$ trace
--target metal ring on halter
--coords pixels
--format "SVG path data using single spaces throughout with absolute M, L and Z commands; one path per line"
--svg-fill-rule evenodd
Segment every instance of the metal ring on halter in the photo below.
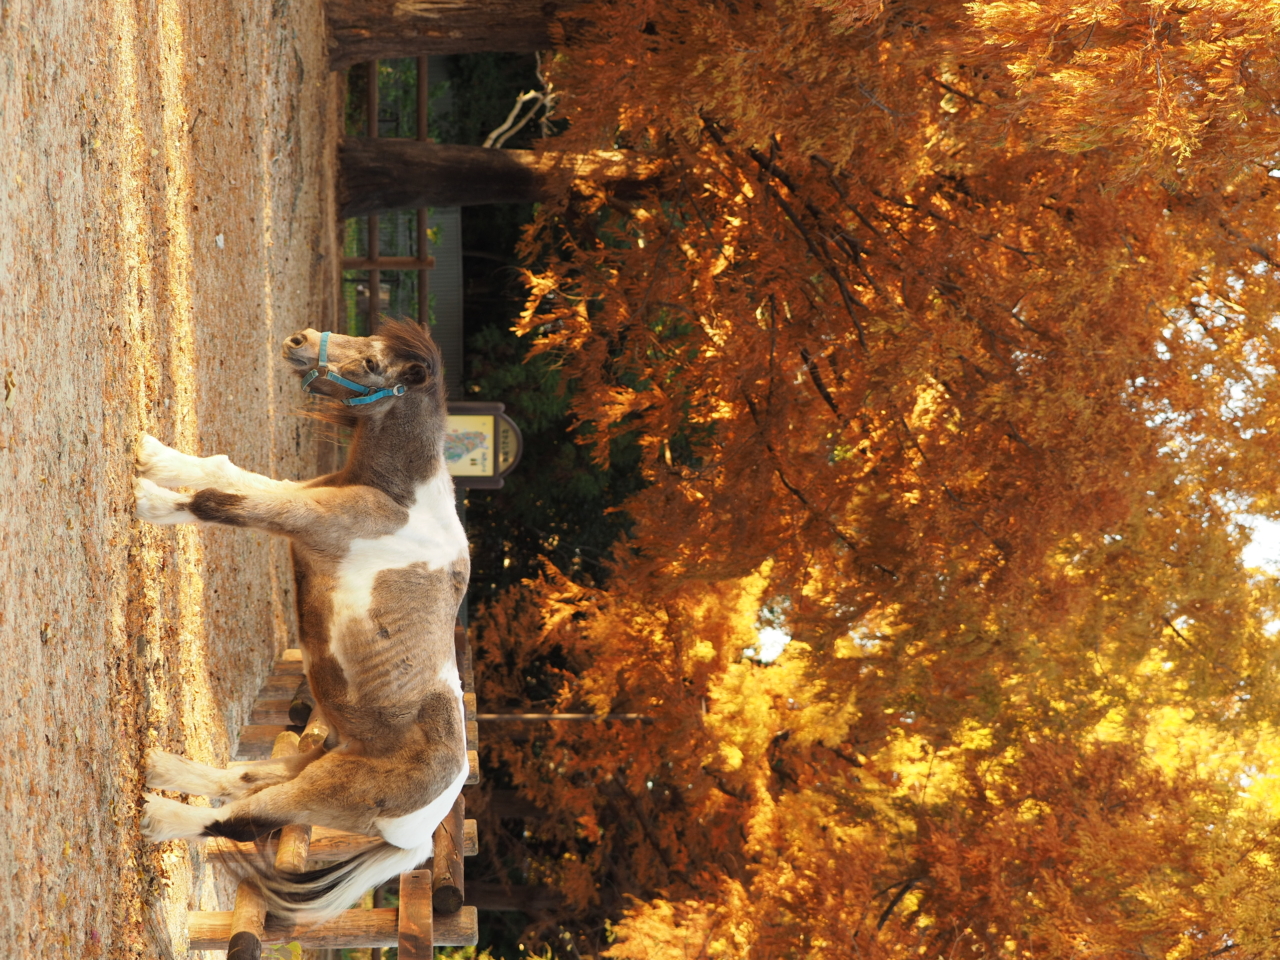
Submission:
M 368 404 L 389 396 L 403 396 L 408 390 L 402 383 L 376 391 L 371 387 L 356 383 L 341 376 L 328 369 L 327 354 L 328 340 L 331 332 L 323 332 L 320 337 L 320 343 L 317 366 L 306 375 L 300 385 L 304 391 L 315 395 L 309 386 L 320 374 L 324 370 L 323 378 L 329 380 L 357 393 L 357 397 L 339 400 L 342 404 L 350 406 Z

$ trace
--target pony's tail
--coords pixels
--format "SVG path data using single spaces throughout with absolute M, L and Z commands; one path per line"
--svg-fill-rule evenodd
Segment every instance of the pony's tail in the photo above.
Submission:
M 423 846 L 410 849 L 400 848 L 384 841 L 348 859 L 300 874 L 287 874 L 277 870 L 270 861 L 242 854 L 232 859 L 239 871 L 254 881 L 262 892 L 270 913 L 304 926 L 312 926 L 326 921 L 354 904 L 367 891 L 421 864 L 433 855 L 433 840 L 429 839 Z

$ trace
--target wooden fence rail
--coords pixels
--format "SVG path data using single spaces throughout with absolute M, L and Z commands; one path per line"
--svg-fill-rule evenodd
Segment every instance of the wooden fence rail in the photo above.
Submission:
M 250 879 L 240 881 L 233 911 L 189 911 L 187 920 L 191 950 L 228 950 L 228 960 L 259 960 L 264 945 L 298 942 L 303 948 L 398 947 L 400 960 L 429 960 L 436 946 L 475 946 L 478 941 L 477 909 L 464 904 L 464 859 L 478 850 L 475 820 L 467 820 L 462 796 L 434 833 L 435 856 L 418 868 L 400 875 L 399 906 L 349 910 L 320 925 L 296 925 L 268 914 L 264 898 Z M 328 731 L 319 712 L 313 712 L 301 733 L 286 726 L 306 699 L 298 694 L 303 675 L 300 650 L 286 650 L 261 689 L 251 715 L 251 723 L 242 728 L 238 753 L 241 758 L 290 755 L 323 743 Z M 233 859 L 236 854 L 271 855 L 281 872 L 297 873 L 359 853 L 380 842 L 378 838 L 307 825 L 289 825 L 262 847 L 215 837 L 206 844 L 206 856 L 215 861 Z M 478 781 L 477 735 L 474 682 L 470 650 L 463 627 L 455 632 L 455 649 L 463 682 L 470 783 Z

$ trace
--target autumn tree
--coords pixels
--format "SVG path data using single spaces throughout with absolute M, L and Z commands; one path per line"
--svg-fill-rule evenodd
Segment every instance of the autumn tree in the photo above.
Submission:
M 578 386 L 572 412 L 602 463 L 620 436 L 638 443 L 646 486 L 626 502 L 633 522 L 606 587 L 580 584 L 556 570 L 491 604 L 479 626 L 489 701 L 520 704 L 522 663 L 555 650 L 564 682 L 538 706 L 646 713 L 653 721 L 585 735 L 553 727 L 529 748 L 494 740 L 488 748 L 534 801 L 565 815 L 536 829 L 554 853 L 536 866 L 580 911 L 612 912 L 637 897 L 609 954 L 620 957 L 749 956 L 1273 956 L 1276 808 L 1265 772 L 1273 758 L 1275 584 L 1241 567 L 1239 512 L 1279 517 L 1276 430 L 1278 96 L 1277 3 L 1075 4 L 1053 3 L 594 4 L 579 11 L 595 31 L 556 61 L 554 77 L 570 127 L 548 149 L 633 149 L 663 159 L 664 173 L 645 196 L 618 196 L 605 181 L 542 206 L 527 248 L 543 255 L 522 327 Z M 776 665 L 744 659 L 762 615 L 783 624 L 794 640 Z

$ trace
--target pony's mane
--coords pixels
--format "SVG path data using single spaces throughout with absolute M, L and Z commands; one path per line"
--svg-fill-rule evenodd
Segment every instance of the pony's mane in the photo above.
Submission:
M 376 334 L 389 348 L 400 359 L 438 366 L 440 355 L 439 349 L 424 326 L 416 322 L 384 318 Z

